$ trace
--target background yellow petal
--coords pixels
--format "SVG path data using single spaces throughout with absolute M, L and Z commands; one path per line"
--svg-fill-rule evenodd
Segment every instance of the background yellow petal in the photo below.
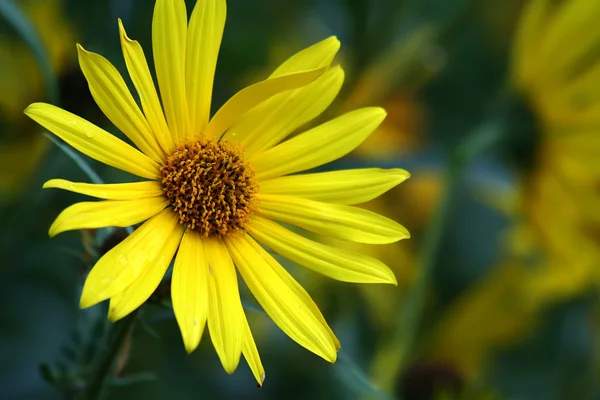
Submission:
M 189 354 L 196 349 L 200 342 L 206 322 L 208 311 L 208 285 L 207 281 L 208 269 L 208 262 L 205 255 L 202 238 L 196 233 L 189 229 L 185 233 L 181 241 L 173 269 L 171 292 L 172 304 L 176 319 L 180 329 L 186 350 Z
M 124 80 L 114 66 L 101 55 L 86 51 L 82 46 L 78 45 L 78 54 L 80 67 L 88 83 L 91 94 L 101 110 L 117 128 L 123 132 L 139 149 L 155 161 L 160 162 L 164 161 L 166 156 L 156 141 L 145 118 L 131 94 Z
M 111 200 L 91 202 L 80 202 L 68 207 L 60 213 L 49 229 L 49 236 L 53 237 L 65 231 L 83 229 L 93 229 L 105 227 L 127 227 L 141 222 L 155 215 L 165 208 L 168 204 L 168 200 L 162 197 L 154 197 L 154 198 L 130 200 L 124 201 Z
M 341 281 L 363 283 L 397 283 L 393 272 L 384 264 L 378 260 L 359 253 L 325 245 L 306 238 L 291 231 L 274 222 L 258 216 L 254 216 L 249 227 L 251 235 L 262 244 L 291 261 L 322 274 Z
M 305 86 L 316 80 L 325 72 L 327 68 L 323 68 L 315 69 L 293 73 L 262 81 L 247 87 L 238 92 L 232 97 L 221 107 L 208 124 L 205 134 L 208 138 L 219 138 L 228 129 L 234 124 L 241 119 L 244 114 L 262 102 L 279 93 Z
M 158 82 L 164 109 L 170 130 L 175 140 L 181 140 L 191 134 L 189 127 L 189 119 L 185 83 L 187 20 L 187 14 L 184 0 L 157 0 L 155 6 L 152 27 L 152 40 L 154 60 Z
M 159 164 L 121 140 L 84 119 L 50 104 L 40 103 L 33 103 L 25 110 L 25 114 L 54 134 L 79 151 L 94 159 L 103 163 L 144 178 L 155 179 L 160 178 Z
M 121 45 L 125 61 L 129 74 L 139 96 L 142 107 L 147 121 L 158 143 L 166 154 L 171 154 L 174 148 L 174 142 L 166 121 L 151 73 L 148 66 L 147 61 L 142 48 L 139 43 L 128 38 L 124 26 L 119 18 L 119 25 Z
M 261 182 L 260 187 L 260 194 L 269 194 L 295 196 L 318 201 L 350 205 L 363 203 L 378 197 L 410 177 L 407 171 L 400 169 L 388 169 L 371 168 L 367 169 L 358 169 L 285 176 Z
M 327 71 L 313 83 L 302 88 L 278 94 L 260 104 L 249 112 L 225 134 L 225 139 L 238 141 L 244 146 L 247 156 L 267 149 L 277 144 L 298 128 L 321 114 L 333 101 L 341 89 L 344 79 L 344 72 L 340 66 L 336 66 Z M 330 65 L 339 47 L 339 40 L 330 38 L 301 52 L 306 55 L 300 61 L 292 63 L 300 70 Z M 322 50 L 324 42 L 332 44 L 325 47 L 326 51 Z M 273 74 L 270 78 L 280 76 Z
M 149 181 L 129 183 L 113 184 L 99 184 L 79 183 L 61 179 L 52 179 L 43 184 L 43 188 L 53 188 L 67 190 L 72 192 L 103 199 L 112 200 L 132 200 L 156 197 L 163 195 L 163 188 L 160 182 L 154 181 Z
M 325 123 L 268 150 L 254 155 L 250 160 L 259 180 L 265 180 L 316 167 L 337 159 L 349 153 L 361 143 L 379 126 L 386 116 L 385 110 L 378 108 L 364 108 L 346 114 L 331 121 Z
M 541 67 L 537 79 L 545 79 L 544 85 L 552 84 L 558 79 L 564 79 L 573 72 L 569 69 L 575 67 L 580 63 L 589 61 L 584 59 L 600 38 L 600 30 L 597 26 L 600 15 L 600 2 L 585 0 L 562 1 L 551 21 L 546 24 L 545 36 L 538 45 L 540 50 L 537 56 Z M 560 57 L 556 56 L 556 49 L 560 49 Z
M 261 361 L 260 356 L 247 320 L 245 314 L 243 320 L 244 325 L 243 336 L 244 334 L 243 340 L 242 353 L 248 364 L 259 386 L 263 385 L 265 378 L 265 371 Z
M 166 209 L 143 224 L 130 235 L 100 258 L 87 277 L 83 289 L 80 302 L 80 308 L 86 308 L 116 295 L 126 289 L 146 268 L 150 268 L 160 256 L 164 243 L 168 241 L 170 236 L 176 236 L 179 229 L 178 220 L 171 210 Z
M 523 14 L 519 21 L 516 31 L 514 41 L 512 59 L 513 73 L 520 85 L 532 78 L 535 70 L 540 65 L 534 64 L 537 59 L 533 53 L 539 50 L 538 45 L 542 39 L 543 29 L 547 25 L 550 6 L 550 0 L 532 0 L 524 5 Z
M 316 233 L 327 235 L 332 237 L 355 242 L 375 244 L 385 244 L 392 243 L 410 236 L 406 228 L 391 219 L 361 208 L 344 205 L 319 202 L 297 197 L 259 194 L 257 198 L 259 204 L 258 213 L 268 218 L 292 224 Z
M 330 362 L 335 362 L 337 355 L 336 347 L 329 333 L 330 331 L 305 303 L 303 298 L 296 293 L 295 288 L 290 287 L 275 269 L 282 269 L 281 265 L 252 239 L 246 235 L 238 238 L 233 238 L 226 241 L 227 247 L 239 271 L 250 290 L 266 312 L 273 320 L 278 327 L 297 343 Z
M 211 339 L 225 371 L 230 374 L 234 372 L 238 365 L 243 343 L 243 325 L 244 313 L 241 302 L 238 286 L 237 276 L 233 262 L 225 246 L 219 239 L 204 239 L 205 253 L 208 260 L 209 273 L 208 278 L 209 309 L 208 324 Z
M 156 248 L 154 255 L 150 262 L 145 264 L 139 276 L 123 291 L 110 298 L 108 318 L 114 322 L 126 316 L 139 307 L 149 298 L 159 285 L 165 274 L 174 256 L 181 239 L 183 232 L 183 225 L 176 224 L 174 229 L 160 243 L 155 242 Z
M 211 102 L 215 70 L 226 18 L 226 0 L 206 0 L 204 1 L 197 1 L 191 16 L 188 30 L 186 64 L 186 84 L 191 132 L 194 135 L 200 135 L 206 127 L 210 116 Z

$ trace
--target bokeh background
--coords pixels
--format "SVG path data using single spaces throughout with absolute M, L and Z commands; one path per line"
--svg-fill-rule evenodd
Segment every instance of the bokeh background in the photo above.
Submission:
M 243 86 L 265 77 L 290 54 L 333 34 L 343 43 L 336 61 L 344 67 L 347 79 L 341 94 L 321 120 L 360 106 L 381 105 L 390 113 L 384 124 L 352 154 L 326 168 L 399 167 L 411 171 L 411 179 L 366 206 L 404 223 L 413 238 L 389 246 L 351 246 L 384 260 L 397 274 L 398 287 L 356 285 L 334 282 L 286 262 L 286 266 L 314 298 L 343 343 L 338 363 L 331 365 L 303 349 L 281 333 L 246 294 L 244 300 L 267 375 L 265 385 L 259 389 L 243 360 L 233 376 L 225 374 L 206 335 L 198 350 L 187 356 L 172 313 L 157 301 L 148 306 L 118 360 L 118 376 L 112 380 L 107 399 L 285 398 L 290 399 L 600 399 L 600 304 L 598 300 L 600 252 L 600 1 L 584 0 L 229 0 L 227 22 L 216 75 L 214 108 Z M 86 369 L 103 350 L 108 326 L 103 305 L 81 312 L 77 306 L 83 278 L 106 242 L 102 232 L 69 232 L 50 241 L 47 228 L 62 209 L 80 198 L 73 193 L 41 189 L 43 182 L 54 177 L 87 182 L 89 178 L 66 152 L 51 142 L 22 112 L 30 102 L 52 100 L 112 132 L 116 132 L 94 103 L 76 61 L 75 42 L 100 53 L 125 72 L 118 39 L 117 17 L 150 54 L 153 0 L 0 0 L 0 399 L 35 399 L 72 398 L 70 390 L 84 384 Z M 122 173 L 87 160 L 106 182 L 125 181 Z M 188 12 L 196 0 L 188 0 Z

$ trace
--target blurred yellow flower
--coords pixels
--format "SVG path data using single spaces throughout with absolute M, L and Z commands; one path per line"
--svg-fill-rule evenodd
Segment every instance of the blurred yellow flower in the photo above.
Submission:
M 544 310 L 595 286 L 600 278 L 598 236 L 600 166 L 599 161 L 600 96 L 598 91 L 600 80 L 600 61 L 596 53 L 600 38 L 597 22 L 600 17 L 600 2 L 593 0 L 571 0 L 567 1 L 531 0 L 524 6 L 514 39 L 511 70 L 512 89 L 526 100 L 537 122 L 537 132 L 532 145 L 533 157 L 522 167 L 519 187 L 502 201 L 497 197 L 493 200 L 517 222 L 507 234 L 507 253 L 504 262 L 454 302 L 439 323 L 433 335 L 428 352 L 430 358 L 451 363 L 472 379 L 484 372 L 490 354 L 521 339 L 525 333 L 532 329 Z
M 597 252 L 597 238 L 600 197 L 598 191 L 600 168 L 598 157 L 600 146 L 598 131 L 600 127 L 600 59 L 597 53 L 600 37 L 597 22 L 600 17 L 600 2 L 593 0 L 574 0 L 566 1 L 532 0 L 524 8 L 513 44 L 512 71 L 512 83 L 514 90 L 524 97 L 535 115 L 539 131 L 531 166 L 522 179 L 521 208 L 526 221 L 535 234 L 537 242 L 551 257 L 557 257 L 568 267 L 590 252 Z
M 309 295 L 261 245 L 300 265 L 341 281 L 369 283 L 397 283 L 393 272 L 382 262 L 358 253 L 318 243 L 283 227 L 277 221 L 294 225 L 308 231 L 358 243 L 387 244 L 409 237 L 407 229 L 392 220 L 353 205 L 374 199 L 408 178 L 409 174 L 401 169 L 364 169 L 295 175 L 347 155 L 372 133 L 386 117 L 384 109 L 372 107 L 355 110 L 284 141 L 294 130 L 321 114 L 335 98 L 345 77 L 340 67 L 329 67 L 340 45 L 334 36 L 299 52 L 280 65 L 269 78 L 239 91 L 209 119 L 214 74 L 226 16 L 225 0 L 202 1 L 196 4 L 188 24 L 184 0 L 157 0 L 152 27 L 154 61 L 162 102 L 162 107 L 141 46 L 127 37 L 123 25 L 119 23 L 122 48 L 129 74 L 141 100 L 142 112 L 116 68 L 107 60 L 78 46 L 79 62 L 93 96 L 101 110 L 141 151 L 136 149 L 80 117 L 49 104 L 37 103 L 28 106 L 26 114 L 76 149 L 101 162 L 146 179 L 142 182 L 97 185 L 54 179 L 45 183 L 44 188 L 59 188 L 106 200 L 78 203 L 64 210 L 50 227 L 50 236 L 71 230 L 143 224 L 98 260 L 85 281 L 80 305 L 85 308 L 109 299 L 109 318 L 114 321 L 126 316 L 144 303 L 159 285 L 173 258 L 172 303 L 187 352 L 198 347 L 206 322 L 215 348 L 226 372 L 233 373 L 243 353 L 260 385 L 264 379 L 264 371 L 239 296 L 236 269 L 268 315 L 293 340 L 328 361 L 335 362 L 340 344 Z
M 32 174 L 47 149 L 48 141 L 42 136 L 37 134 L 33 124 L 23 116 L 22 111 L 28 104 L 44 95 L 44 86 L 39 68 L 32 52 L 21 40 L 11 35 L 1 35 L 0 40 L 0 82 L 0 113 L 2 117 L 2 128 L 0 132 L 0 194 L 12 198 L 27 182 L 26 178 Z M 73 39 L 73 31 L 62 12 L 62 0 L 26 0 L 19 2 L 19 6 L 35 28 L 45 48 L 51 65 L 57 74 L 69 66 L 71 46 Z

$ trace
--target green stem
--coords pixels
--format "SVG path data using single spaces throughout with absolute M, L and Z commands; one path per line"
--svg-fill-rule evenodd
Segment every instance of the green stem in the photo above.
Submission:
M 399 353 L 398 373 L 408 364 L 417 337 L 421 328 L 427 296 L 430 290 L 431 281 L 445 233 L 449 222 L 453 205 L 464 169 L 475 159 L 500 141 L 503 130 L 502 120 L 491 120 L 476 128 L 452 154 L 445 179 L 445 186 L 430 227 L 426 232 L 421 250 L 420 268 L 416 280 L 406 293 L 401 310 L 399 327 L 394 338 L 393 346 Z
M 399 346 L 398 348 L 401 352 L 399 364 L 401 370 L 407 363 L 407 359 L 419 330 L 431 279 L 442 242 L 443 236 L 447 226 L 454 199 L 457 189 L 457 185 L 460 179 L 462 170 L 462 164 L 454 160 L 449 167 L 445 181 L 445 188 L 430 226 L 423 241 L 420 266 L 416 280 L 408 290 L 403 300 L 401 320 L 395 341 Z
M 139 309 L 126 318 L 112 325 L 112 330 L 109 336 L 108 347 L 105 352 L 91 378 L 87 387 L 84 398 L 87 400 L 100 400 L 107 381 L 113 372 L 114 364 L 120 353 L 124 343 L 128 336 L 132 332 Z

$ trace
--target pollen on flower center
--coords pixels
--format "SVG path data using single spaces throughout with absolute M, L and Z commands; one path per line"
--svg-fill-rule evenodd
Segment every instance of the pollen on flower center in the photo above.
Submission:
M 257 191 L 258 187 L 254 178 L 254 172 L 244 159 L 240 148 L 227 141 L 216 143 L 203 139 L 197 142 L 180 145 L 167 159 L 166 163 L 161 169 L 163 189 L 174 210 L 178 215 L 180 222 L 205 237 L 224 237 L 244 230 L 253 207 L 254 195 Z

